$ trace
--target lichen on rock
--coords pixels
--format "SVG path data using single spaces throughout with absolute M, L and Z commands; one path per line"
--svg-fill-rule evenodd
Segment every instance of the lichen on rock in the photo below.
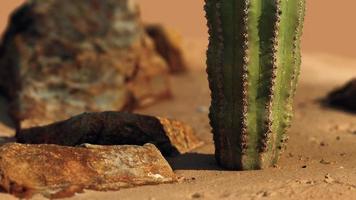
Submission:
M 144 106 L 162 98 L 170 96 L 167 64 L 155 50 L 155 44 L 147 35 L 140 19 L 138 6 L 131 0 L 108 0 L 104 1 L 92 0 L 33 0 L 27 2 L 13 14 L 0 47 L 0 93 L 11 101 L 11 115 L 17 123 L 19 128 L 26 128 L 51 123 L 87 111 L 122 110 L 130 110 L 136 106 Z
M 4 191 L 8 192 L 20 198 L 29 198 L 38 193 L 52 199 L 73 196 L 76 192 L 81 192 L 85 189 L 102 191 L 113 190 L 117 190 L 135 186 L 177 182 L 177 178 L 168 163 L 155 146 L 151 144 L 147 144 L 143 146 L 107 146 L 85 145 L 76 148 L 51 145 L 27 145 L 12 143 L 0 147 L 0 188 Z

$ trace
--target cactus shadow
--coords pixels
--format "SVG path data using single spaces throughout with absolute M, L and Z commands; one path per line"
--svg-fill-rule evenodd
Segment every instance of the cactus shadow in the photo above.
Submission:
M 212 154 L 192 153 L 185 153 L 187 154 L 183 154 L 176 157 L 167 158 L 167 159 L 173 170 L 223 170 L 217 164 L 215 160 L 215 156 Z

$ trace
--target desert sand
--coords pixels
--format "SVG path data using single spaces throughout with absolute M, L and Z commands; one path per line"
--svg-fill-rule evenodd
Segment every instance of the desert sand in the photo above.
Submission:
M 146 186 L 113 192 L 101 192 L 87 191 L 83 194 L 78 194 L 70 199 L 80 200 L 89 199 L 151 200 L 210 199 L 252 199 L 324 199 L 337 200 L 342 199 L 349 200 L 356 199 L 356 115 L 349 113 L 324 107 L 318 102 L 332 89 L 343 84 L 356 74 L 356 60 L 347 56 L 354 54 L 346 38 L 342 38 L 342 33 L 338 36 L 344 43 L 337 42 L 338 38 L 330 38 L 330 47 L 321 40 L 327 35 L 336 34 L 336 29 L 328 27 L 332 33 L 328 32 L 312 41 L 310 37 L 317 34 L 311 32 L 313 24 L 307 19 L 302 69 L 301 78 L 295 102 L 295 115 L 292 126 L 289 132 L 290 137 L 287 149 L 283 154 L 278 165 L 274 168 L 256 171 L 226 171 L 220 168 L 215 164 L 213 143 L 207 115 L 210 102 L 210 96 L 205 69 L 206 33 L 199 28 L 204 28 L 204 20 L 192 18 L 192 23 L 197 23 L 190 28 L 184 24 L 182 19 L 171 24 L 167 22 L 183 17 L 188 21 L 184 8 L 191 17 L 204 14 L 200 11 L 192 14 L 191 7 L 180 3 L 169 3 L 163 0 L 141 0 L 143 9 L 148 11 L 144 15 L 148 21 L 160 21 L 177 28 L 183 33 L 185 50 L 190 69 L 187 74 L 171 77 L 174 98 L 136 112 L 179 119 L 192 125 L 205 145 L 191 153 L 174 158 L 168 159 L 177 174 L 184 178 L 180 183 L 154 186 Z M 150 2 L 154 1 L 179 8 L 182 12 L 174 11 L 170 6 L 170 12 L 162 9 L 162 13 L 170 14 L 171 18 L 159 17 L 157 13 L 152 13 L 153 8 Z M 11 129 L 0 128 L 1 135 L 11 134 Z M 15 199 L 12 195 L 0 194 L 0 199 Z M 315 29 L 316 32 L 325 31 L 326 25 L 314 24 L 322 30 Z M 198 1 L 190 5 L 195 9 L 200 6 L 202 2 Z M 331 2 L 326 2 L 325 10 L 332 9 Z M 311 3 L 309 11 L 316 8 L 316 4 Z M 334 22 L 333 26 L 343 26 Z M 37 195 L 34 199 L 44 199 Z M 314 18 L 314 23 L 319 20 Z M 355 40 L 348 37 L 350 41 Z M 319 13 L 327 12 L 324 10 Z

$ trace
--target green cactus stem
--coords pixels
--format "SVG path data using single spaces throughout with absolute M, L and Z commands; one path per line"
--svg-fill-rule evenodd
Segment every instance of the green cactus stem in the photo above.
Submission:
M 213 130 L 217 161 L 222 166 L 228 169 L 248 170 L 265 168 L 274 165 L 277 161 L 286 140 L 286 130 L 290 125 L 292 114 L 292 105 L 301 64 L 300 45 L 305 9 L 305 0 L 205 0 L 205 8 L 209 31 L 209 47 L 207 53 L 207 69 L 212 98 L 209 117 Z

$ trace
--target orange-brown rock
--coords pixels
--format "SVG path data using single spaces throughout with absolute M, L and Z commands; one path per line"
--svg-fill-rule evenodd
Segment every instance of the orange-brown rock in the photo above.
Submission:
M 71 196 L 77 192 L 81 192 L 85 189 L 102 191 L 113 190 L 130 187 L 150 184 L 171 183 L 176 182 L 177 178 L 169 165 L 154 145 L 150 144 L 142 146 L 102 146 L 88 145 L 76 148 L 51 145 L 25 145 L 13 143 L 4 145 L 0 149 L 0 186 L 2 190 L 10 193 L 22 198 L 29 198 L 35 194 L 39 193 L 49 198 L 59 198 Z
M 55 121 L 62 120 L 85 111 L 130 110 L 135 107 L 147 105 L 159 99 L 170 96 L 167 64 L 156 51 L 153 41 L 147 36 L 141 21 L 137 5 L 131 0 L 107 0 L 103 1 L 93 0 L 29 0 L 13 14 L 0 47 L 0 94 L 6 96 L 12 104 L 10 111 L 19 128 L 27 128 L 35 126 L 48 124 Z
M 70 146 L 74 146 L 86 143 L 104 145 L 142 145 L 146 143 L 151 143 L 156 145 L 164 155 L 174 155 L 178 153 L 186 153 L 203 144 L 196 136 L 192 128 L 188 125 L 178 121 L 150 116 L 134 114 L 122 112 L 103 112 L 101 113 L 85 113 L 71 118 L 67 120 L 44 126 L 21 130 L 16 135 L 17 141 L 21 143 L 42 144 L 54 144 Z
M 171 29 L 158 24 L 150 24 L 145 26 L 146 31 L 153 40 L 155 44 L 156 49 L 161 56 L 165 59 L 172 73 L 180 73 L 186 71 L 187 67 L 182 48 L 182 40 L 179 34 Z

